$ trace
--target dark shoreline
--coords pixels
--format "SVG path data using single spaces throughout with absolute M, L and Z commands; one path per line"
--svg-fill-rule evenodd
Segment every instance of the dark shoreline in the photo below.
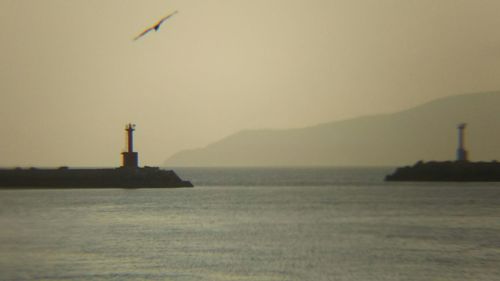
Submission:
M 427 162 L 419 161 L 415 165 L 397 168 L 393 173 L 386 176 L 384 181 L 417 181 L 440 182 L 500 182 L 500 163 L 495 161 L 491 162 L 448 161 L 444 162 L 431 161 Z
M 193 187 L 192 182 L 183 180 L 172 170 L 163 170 L 156 167 L 132 168 L 124 168 L 84 169 L 75 169 L 64 167 L 54 169 L 41 169 L 35 168 L 23 169 L 19 168 L 13 169 L 0 169 L 0 189 L 56 189 L 117 188 L 170 188 Z

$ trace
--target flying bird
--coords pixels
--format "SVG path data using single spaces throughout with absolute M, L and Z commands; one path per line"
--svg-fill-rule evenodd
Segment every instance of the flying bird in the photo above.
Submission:
M 133 41 L 137 40 L 148 33 L 149 32 L 153 30 L 158 31 L 163 23 L 165 21 L 177 13 L 179 12 L 177 11 L 174 12 L 166 16 L 156 23 L 156 24 L 149 28 L 144 31 L 133 39 L 135 40 Z

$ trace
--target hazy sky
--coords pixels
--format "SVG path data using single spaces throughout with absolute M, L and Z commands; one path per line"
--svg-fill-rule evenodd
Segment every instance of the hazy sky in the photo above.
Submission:
M 300 127 L 368 114 L 398 111 L 439 97 L 464 93 L 500 90 L 500 0 L 181 0 L 177 1 L 153 0 L 0 0 L 0 110 L 2 132 L 0 140 L 0 166 L 118 166 L 121 160 L 119 154 L 124 147 L 124 125 L 129 121 L 137 124 L 136 145 L 142 165 L 158 165 L 170 155 L 182 149 L 199 147 L 242 129 Z M 131 40 L 141 31 L 174 10 L 180 12 L 166 22 L 158 33 L 151 33 L 136 42 Z

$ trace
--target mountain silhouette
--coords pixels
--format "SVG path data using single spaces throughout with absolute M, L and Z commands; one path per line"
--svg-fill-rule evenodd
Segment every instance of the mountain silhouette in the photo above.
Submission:
M 247 130 L 239 132 L 203 148 L 181 151 L 165 161 L 166 166 L 284 166 L 390 166 L 414 163 L 419 160 L 454 160 L 457 146 L 457 125 L 463 122 L 467 123 L 465 145 L 472 161 L 489 161 L 500 158 L 500 91 L 491 93 L 469 94 L 448 97 L 436 100 L 411 109 L 391 114 L 374 115 L 327 123 L 305 128 L 277 130 Z

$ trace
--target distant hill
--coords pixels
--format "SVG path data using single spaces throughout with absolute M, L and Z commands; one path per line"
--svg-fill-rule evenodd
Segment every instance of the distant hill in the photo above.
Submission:
M 471 160 L 475 161 L 500 159 L 500 93 L 482 93 L 455 96 L 439 99 L 411 109 L 391 114 L 375 115 L 328 123 L 306 128 L 279 130 L 246 130 L 232 135 L 204 148 L 182 151 L 172 156 L 164 163 L 168 166 L 383 166 L 411 164 L 419 160 L 454 160 L 457 143 L 457 124 L 464 122 L 468 124 L 465 144 Z

